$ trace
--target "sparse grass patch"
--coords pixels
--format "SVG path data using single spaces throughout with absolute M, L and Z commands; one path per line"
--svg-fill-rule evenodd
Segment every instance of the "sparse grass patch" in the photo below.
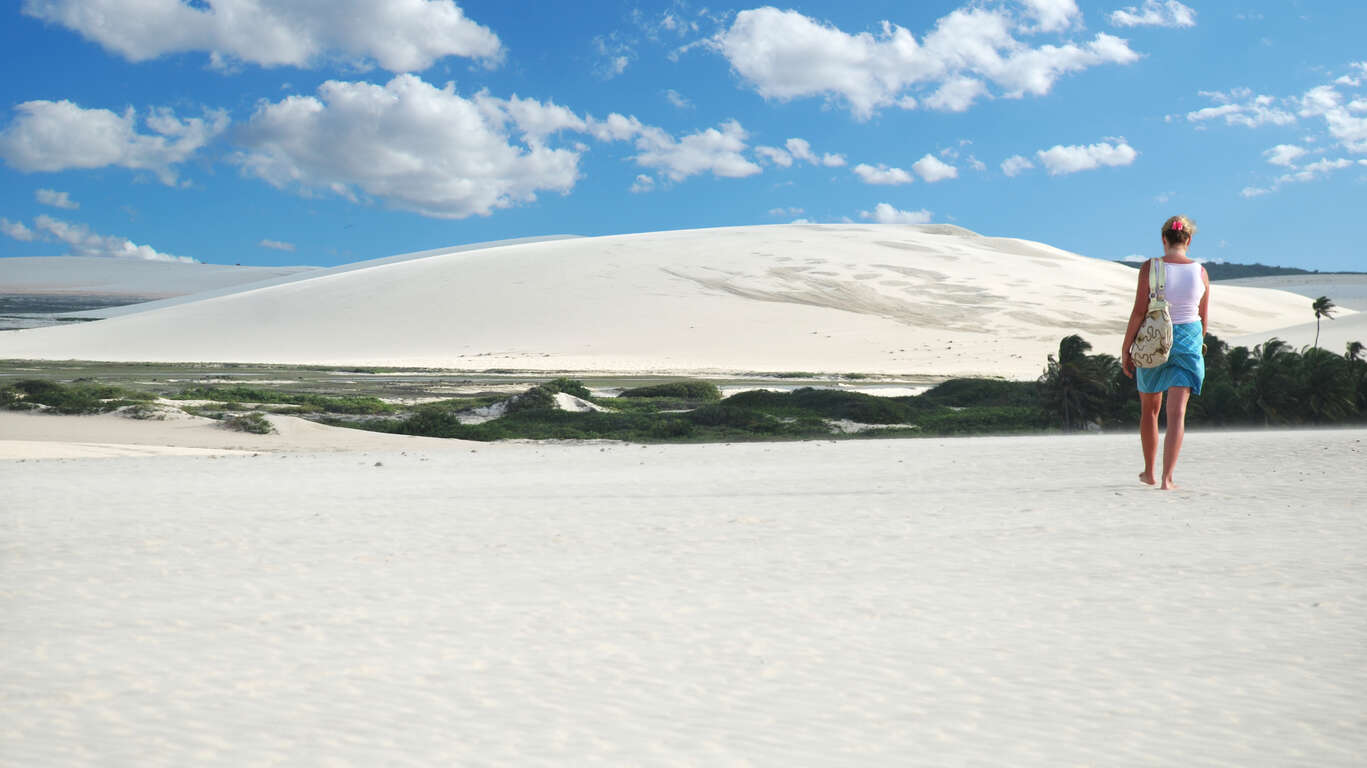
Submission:
M 118 412 L 128 418 L 139 420 L 165 420 L 167 416 L 166 412 L 162 409 L 156 406 L 145 403 L 139 403 L 125 407 Z

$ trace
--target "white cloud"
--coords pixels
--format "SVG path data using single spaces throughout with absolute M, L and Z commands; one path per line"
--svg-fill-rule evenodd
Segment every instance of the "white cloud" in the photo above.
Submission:
M 778 207 L 769 210 L 768 213 L 772 216 L 798 216 L 804 212 L 804 209 L 797 207 Z
M 22 222 L 12 222 L 6 218 L 0 218 L 0 231 L 9 237 L 16 240 L 27 242 L 31 242 L 37 238 L 37 234 L 30 229 Z
M 1021 0 L 1028 14 L 1037 20 L 1038 30 L 1046 32 L 1057 31 L 1069 27 L 1074 18 L 1081 16 L 1075 0 Z
M 1283 166 L 1293 166 L 1296 159 L 1306 153 L 1305 149 L 1296 145 L 1280 144 L 1264 152 L 1264 158 L 1271 164 Z
M 820 160 L 811 149 L 810 143 L 803 139 L 799 138 L 790 138 L 785 142 L 785 146 L 790 154 L 796 158 L 812 164 L 818 164 Z
M 179 119 L 168 109 L 151 109 L 143 121 L 151 133 L 138 133 L 136 111 L 129 107 L 121 116 L 105 109 L 85 109 L 67 100 L 57 102 L 40 100 L 21 103 L 16 108 L 18 115 L 0 134 L 0 156 L 11 166 L 23 172 L 46 172 L 114 166 L 154 172 L 164 184 L 176 183 L 175 166 L 183 162 L 225 129 L 230 122 L 225 111 L 210 111 L 202 118 Z
M 982 172 L 987 170 L 987 166 L 973 155 L 969 155 L 967 161 L 970 167 L 975 171 Z
M 1364 106 L 1356 100 L 1346 105 L 1343 96 L 1331 86 L 1325 85 L 1311 89 L 1302 96 L 1300 102 L 1301 106 L 1299 114 L 1303 117 L 1318 117 L 1323 119 L 1330 136 L 1348 151 L 1355 153 L 1367 153 L 1367 117 L 1358 117 L 1351 113 L 1361 110 Z
M 897 224 L 918 225 L 931 223 L 932 215 L 930 211 L 923 209 L 919 211 L 908 211 L 900 210 L 887 203 L 878 203 L 873 212 L 861 211 L 859 216 L 863 219 L 870 219 L 883 224 Z
M 296 246 L 292 243 L 268 239 L 262 239 L 258 244 L 260 247 L 287 252 L 295 252 Z
M 1036 151 L 1036 157 L 1051 175 L 1059 175 L 1094 169 L 1105 166 L 1126 166 L 1133 162 L 1138 153 L 1121 138 L 1084 146 L 1069 146 L 1057 145 L 1047 150 Z
M 693 108 L 692 102 L 677 91 L 673 89 L 667 89 L 665 93 L 667 100 L 674 106 L 681 109 L 689 109 Z
M 623 74 L 635 56 L 634 42 L 623 39 L 619 34 L 615 32 L 606 36 L 596 36 L 592 42 L 599 59 L 593 70 L 596 75 L 605 80 L 609 80 Z
M 793 163 L 793 158 L 791 154 L 784 150 L 768 146 L 756 146 L 755 153 L 775 165 L 782 167 L 791 167 Z
M 967 7 L 943 16 L 919 43 L 907 29 L 884 21 L 878 36 L 864 31 L 853 35 L 792 10 L 765 7 L 738 12 L 731 26 L 708 43 L 726 58 L 736 73 L 766 99 L 785 100 L 817 96 L 844 102 L 856 118 L 865 120 L 882 107 L 915 108 L 917 101 L 912 88 L 935 88 L 927 103 L 936 109 L 962 110 L 987 91 L 986 80 L 996 85 L 1005 97 L 1046 94 L 1060 75 L 1107 63 L 1130 63 L 1140 58 L 1124 40 L 1103 33 L 1083 45 L 1072 43 L 1031 47 L 1016 38 L 1014 32 L 1033 32 L 1004 8 Z M 1041 0 L 1033 5 L 1041 10 L 1062 4 Z
M 1269 124 L 1276 125 L 1288 125 L 1297 121 L 1295 115 L 1276 106 L 1278 100 L 1268 95 L 1254 95 L 1246 89 L 1237 89 L 1230 93 L 1202 91 L 1201 94 L 1217 102 L 1217 106 L 1209 107 L 1187 113 L 1184 118 L 1189 122 L 1200 123 L 1211 120 L 1223 119 L 1226 125 L 1238 125 L 1251 128 Z
M 1034 168 L 1034 165 L 1026 158 L 1020 155 L 1015 155 L 1008 158 L 1001 164 L 1001 168 L 1004 174 L 1009 177 L 1013 177 L 1021 173 L 1026 170 Z
M 68 192 L 60 192 L 49 189 L 38 189 L 35 194 L 36 200 L 41 204 L 68 210 L 74 210 L 80 208 L 79 203 L 70 200 Z
M 730 120 L 718 126 L 684 136 L 678 140 L 661 129 L 648 126 L 643 128 L 635 143 L 639 153 L 632 158 L 641 166 L 659 170 L 673 181 L 681 181 L 690 176 L 710 171 L 714 176 L 735 178 L 748 176 L 763 172 L 759 166 L 743 157 L 742 152 L 748 147 L 744 140 L 749 136 L 738 121 Z
M 656 183 L 653 177 L 643 174 L 638 174 L 629 190 L 632 193 L 641 193 L 648 192 L 654 189 Z
M 1353 166 L 1353 161 L 1343 158 L 1329 159 L 1321 158 L 1320 160 L 1297 169 L 1294 173 L 1288 173 L 1278 178 L 1277 183 L 1308 182 L 1337 170 Z
M 840 167 L 845 165 L 845 159 L 843 155 L 827 153 L 819 157 L 811 148 L 810 143 L 800 138 L 789 138 L 784 145 L 793 158 L 815 165 L 821 165 L 827 167 Z
M 934 93 L 922 100 L 927 107 L 941 111 L 956 112 L 966 111 L 976 99 L 987 92 L 986 86 L 982 81 L 962 76 L 949 79 L 940 86 Z
M 1122 258 L 1122 261 L 1129 263 L 1143 263 L 1147 261 L 1149 257 L 1137 254 L 1130 254 Z
M 853 171 L 865 184 L 880 185 L 899 185 L 912 183 L 914 179 L 910 173 L 900 168 L 892 167 L 880 164 L 876 167 L 861 163 L 854 167 Z
M 1315 146 L 1336 145 L 1351 154 L 1367 154 L 1367 118 L 1356 114 L 1367 110 L 1367 100 L 1344 94 L 1343 89 L 1355 87 L 1344 80 L 1358 80 L 1357 74 L 1367 72 L 1363 61 L 1348 64 L 1350 75 L 1332 77 L 1330 82 L 1309 89 L 1297 97 L 1279 99 L 1266 95 L 1256 95 L 1249 88 L 1237 88 L 1228 92 L 1200 91 L 1200 95 L 1212 100 L 1216 105 L 1186 115 L 1187 121 L 1196 122 L 1223 119 L 1226 124 L 1255 128 L 1264 125 L 1290 125 L 1304 118 L 1308 129 L 1317 121 L 1323 120 L 1323 132 L 1311 130 L 1303 135 L 1300 143 Z M 1294 144 L 1279 144 L 1263 152 L 1264 159 L 1271 164 L 1292 169 L 1270 182 L 1244 187 L 1240 193 L 1245 198 L 1265 195 L 1277 191 L 1283 184 L 1312 181 L 1353 163 L 1343 158 L 1331 160 L 1326 158 L 1301 168 L 1296 165 L 1309 150 Z
M 1157 0 L 1146 0 L 1140 9 L 1133 6 L 1114 11 L 1110 16 L 1111 25 L 1129 27 L 1141 26 L 1192 27 L 1196 25 L 1196 11 L 1176 0 L 1168 0 L 1164 3 Z
M 92 232 L 84 224 L 73 224 L 41 214 L 35 220 L 36 228 L 70 247 L 70 255 L 76 256 L 195 263 L 194 259 L 187 257 L 179 257 L 159 252 L 147 245 L 138 245 L 123 237 L 100 235 Z
M 605 120 L 588 120 L 588 132 L 601 141 L 627 141 L 641 133 L 646 127 L 635 116 L 627 117 L 617 113 L 611 113 Z
M 568 192 L 577 181 L 580 152 L 546 145 L 546 136 L 559 130 L 590 130 L 589 124 L 558 105 L 527 99 L 500 100 L 481 93 L 471 100 L 456 94 L 451 83 L 441 90 L 412 75 L 398 75 L 383 86 L 360 82 L 328 81 L 318 88 L 318 96 L 292 96 L 278 102 L 261 104 L 241 132 L 242 151 L 233 158 L 245 174 L 260 178 L 279 188 L 296 187 L 305 192 L 325 190 L 354 199 L 358 193 L 382 199 L 395 206 L 433 217 L 461 218 L 535 200 L 541 190 Z M 511 138 L 510 123 L 522 135 L 520 144 Z
M 957 168 L 942 161 L 928 153 L 913 165 L 914 170 L 925 182 L 932 183 L 948 179 L 957 178 L 958 174 Z
M 1269 194 L 1278 190 L 1285 184 L 1307 183 L 1329 175 L 1335 171 L 1354 166 L 1354 161 L 1344 158 L 1322 159 L 1302 166 L 1295 166 L 1294 161 L 1306 153 L 1302 149 L 1286 145 L 1280 145 L 1264 153 L 1271 163 L 1288 167 L 1289 171 L 1276 178 L 1271 184 L 1265 187 L 1245 187 L 1240 194 L 1246 198 Z M 1284 157 L 1286 162 L 1277 162 Z M 1367 165 L 1367 161 L 1360 161 L 1363 165 Z M 1301 150 L 1297 152 L 1285 151 L 1289 150 Z
M 133 62 L 184 52 L 206 52 L 217 67 L 240 61 L 268 67 L 283 66 L 309 67 L 337 58 L 361 63 L 372 61 L 390 72 L 423 71 L 445 56 L 470 57 L 494 66 L 504 54 L 496 34 L 466 17 L 462 9 L 451 0 L 210 0 L 195 3 L 163 0 L 24 0 L 23 13 L 67 28 Z

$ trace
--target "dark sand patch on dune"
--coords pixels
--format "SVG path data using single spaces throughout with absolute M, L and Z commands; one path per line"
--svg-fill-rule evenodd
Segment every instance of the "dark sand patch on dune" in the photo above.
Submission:
M 863 284 L 846 279 L 831 279 L 816 273 L 801 273 L 785 268 L 773 268 L 768 271 L 769 281 L 761 278 L 754 285 L 720 278 L 689 274 L 665 268 L 667 273 L 713 290 L 752 300 L 807 305 L 887 318 L 910 326 L 960 331 L 976 331 L 977 302 L 951 298 L 948 304 L 940 294 L 933 299 L 913 301 L 889 295 Z M 941 293 L 953 286 L 939 286 L 937 290 Z

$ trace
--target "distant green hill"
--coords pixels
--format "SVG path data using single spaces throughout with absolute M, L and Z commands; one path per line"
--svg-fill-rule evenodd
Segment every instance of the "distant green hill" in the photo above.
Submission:
M 1342 271 L 1334 272 L 1321 272 L 1317 270 L 1308 270 L 1291 267 L 1272 266 L 1260 264 L 1244 264 L 1204 262 L 1207 273 L 1212 280 L 1225 280 L 1269 276 L 1297 275 L 1310 274 L 1367 274 L 1367 273 Z M 1138 269 L 1139 263 L 1123 261 L 1118 261 L 1127 266 Z

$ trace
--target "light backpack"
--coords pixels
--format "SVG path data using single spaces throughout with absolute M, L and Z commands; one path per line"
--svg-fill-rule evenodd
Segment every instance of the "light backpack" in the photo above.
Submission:
M 1149 284 L 1150 288 L 1148 309 L 1130 348 L 1131 357 L 1137 367 L 1148 368 L 1158 367 L 1167 361 L 1173 342 L 1173 327 L 1165 294 L 1165 270 L 1161 259 L 1151 259 L 1149 263 L 1150 273 Z

